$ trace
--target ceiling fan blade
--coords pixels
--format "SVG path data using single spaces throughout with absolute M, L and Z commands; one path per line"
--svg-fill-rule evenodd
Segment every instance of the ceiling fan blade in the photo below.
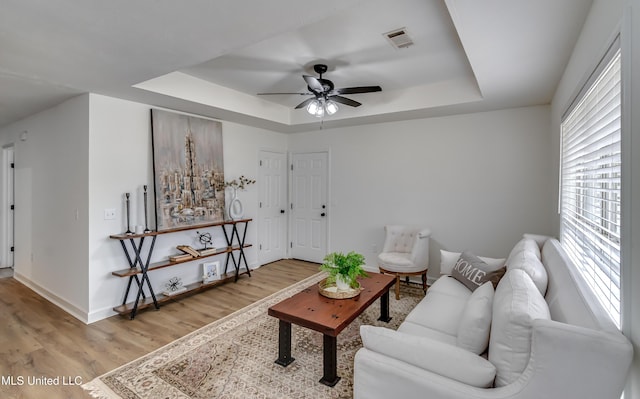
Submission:
M 258 93 L 255 95 L 314 95 L 311 93 L 289 92 L 280 92 L 276 93 Z
M 354 107 L 358 107 L 362 104 L 358 102 L 338 95 L 332 95 L 327 98 L 329 99 L 339 103 Z
M 306 107 L 309 103 L 315 100 L 315 97 L 314 97 L 306 100 L 296 106 L 295 109 L 298 109 Z
M 361 87 L 355 87 L 336 89 L 334 92 L 338 94 L 357 94 L 364 93 L 377 92 L 382 91 L 381 87 L 379 86 L 363 86 Z
M 323 93 L 324 91 L 324 87 L 318 79 L 312 76 L 304 75 L 303 74 L 303 78 L 311 90 L 317 93 Z

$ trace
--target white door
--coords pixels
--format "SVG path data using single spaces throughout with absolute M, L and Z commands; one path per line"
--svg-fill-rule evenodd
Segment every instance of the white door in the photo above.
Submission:
M 286 257 L 286 242 L 287 190 L 286 184 L 287 170 L 286 153 L 260 151 L 259 177 L 258 181 L 259 189 L 259 208 L 258 229 L 259 261 L 261 265 L 282 259 Z
M 328 152 L 318 152 L 316 153 L 298 153 L 292 155 L 292 197 L 291 206 L 292 212 L 291 254 L 293 258 L 321 263 L 326 254 L 327 248 L 327 227 L 328 209 L 327 205 L 328 199 L 327 189 L 328 171 Z

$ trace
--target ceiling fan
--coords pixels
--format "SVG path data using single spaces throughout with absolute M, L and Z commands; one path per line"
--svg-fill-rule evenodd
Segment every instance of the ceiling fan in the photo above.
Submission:
M 303 93 L 258 93 L 258 95 L 289 95 L 293 94 L 306 95 L 313 95 L 314 97 L 307 99 L 296 106 L 295 109 L 306 108 L 309 113 L 318 117 L 324 116 L 325 112 L 330 115 L 336 112 L 338 109 L 337 103 L 355 107 L 359 107 L 361 103 L 351 99 L 341 96 L 344 94 L 357 94 L 374 92 L 378 92 L 382 90 L 380 86 L 366 86 L 343 88 L 335 89 L 333 82 L 322 77 L 328 68 L 326 64 L 315 64 L 313 67 L 314 71 L 319 74 L 318 78 L 307 75 L 302 75 L 305 81 L 309 92 Z

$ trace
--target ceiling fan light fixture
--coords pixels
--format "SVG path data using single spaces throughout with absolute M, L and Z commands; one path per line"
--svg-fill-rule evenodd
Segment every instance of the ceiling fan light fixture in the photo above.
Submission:
M 290 95 L 294 94 L 305 95 L 313 95 L 314 97 L 308 98 L 294 107 L 295 110 L 305 108 L 309 114 L 320 118 L 326 115 L 334 115 L 339 109 L 338 103 L 352 107 L 358 107 L 363 104 L 359 102 L 343 96 L 343 95 L 379 92 L 383 89 L 379 86 L 363 86 L 334 89 L 334 84 L 329 80 L 323 78 L 323 74 L 328 70 L 326 64 L 315 64 L 314 71 L 319 74 L 318 78 L 307 75 L 302 75 L 303 79 L 307 85 L 308 92 L 304 93 L 258 93 L 258 95 Z
M 322 104 L 317 100 L 314 100 L 309 103 L 307 107 L 307 112 L 310 114 L 315 116 L 322 108 Z
M 308 113 L 317 117 L 321 117 L 324 116 L 325 111 L 323 103 L 319 100 L 314 100 L 309 103 L 307 107 L 307 111 Z
M 336 102 L 330 100 L 326 102 L 325 108 L 328 115 L 332 115 L 336 113 L 337 112 L 339 108 Z

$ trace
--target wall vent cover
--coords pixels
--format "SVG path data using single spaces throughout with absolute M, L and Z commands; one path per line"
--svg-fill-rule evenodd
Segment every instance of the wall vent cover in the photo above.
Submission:
M 402 48 L 406 48 L 414 44 L 413 40 L 409 36 L 407 32 L 406 28 L 401 28 L 382 34 L 391 44 L 394 48 L 398 49 Z

